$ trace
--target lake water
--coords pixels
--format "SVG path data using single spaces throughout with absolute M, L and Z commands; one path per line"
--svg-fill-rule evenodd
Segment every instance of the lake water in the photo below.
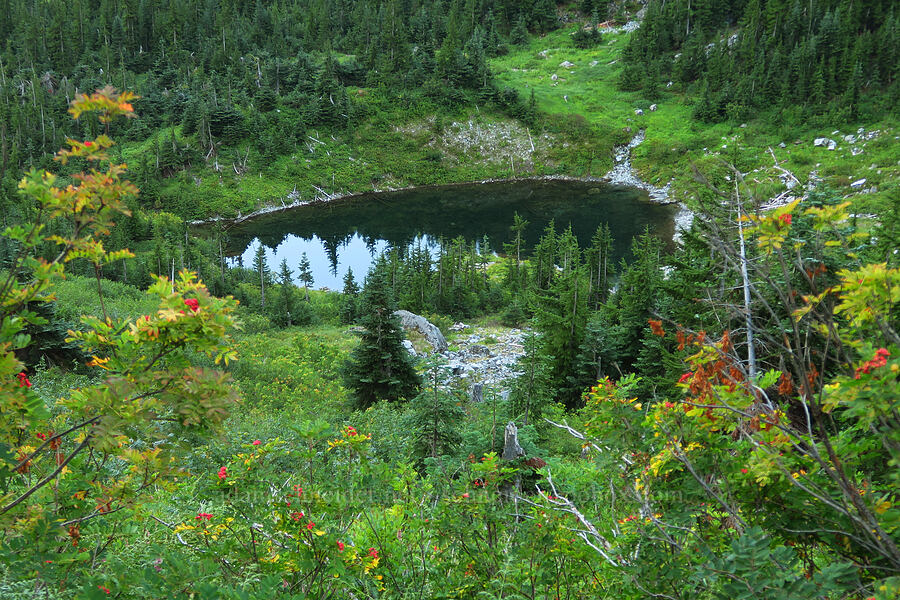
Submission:
M 616 260 L 628 257 L 631 239 L 647 228 L 670 244 L 674 230 L 675 206 L 663 206 L 649 202 L 645 192 L 632 188 L 589 182 L 556 181 L 550 180 L 488 183 L 422 188 L 406 191 L 373 193 L 267 214 L 228 228 L 227 252 L 233 262 L 251 266 L 258 243 L 265 245 L 269 265 L 274 272 L 285 258 L 296 275 L 301 254 L 305 251 L 310 260 L 316 288 L 341 289 L 343 276 L 350 267 L 360 283 L 377 255 L 390 246 L 403 246 L 414 243 L 433 244 L 442 237 L 448 239 L 462 236 L 469 240 L 480 240 L 487 234 L 493 251 L 502 252 L 503 244 L 512 240 L 510 228 L 515 212 L 530 222 L 525 232 L 526 251 L 530 251 L 549 222 L 554 219 L 558 232 L 570 225 L 584 248 L 600 224 L 608 223 L 614 236 Z

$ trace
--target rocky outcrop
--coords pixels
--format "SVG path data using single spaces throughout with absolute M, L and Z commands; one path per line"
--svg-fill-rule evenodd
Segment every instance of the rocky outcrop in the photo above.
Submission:
M 518 329 L 487 332 L 479 329 L 467 335 L 460 335 L 454 341 L 454 349 L 442 353 L 452 374 L 458 377 L 492 386 L 501 385 L 517 375 L 516 364 L 524 352 L 522 342 L 523 332 Z
M 652 200 L 661 203 L 668 203 L 669 184 L 660 188 L 641 180 L 634 171 L 631 162 L 631 151 L 645 140 L 645 130 L 641 128 L 628 144 L 617 146 L 614 151 L 615 164 L 613 169 L 603 178 L 613 184 L 631 186 L 646 190 Z
M 433 324 L 423 317 L 405 310 L 397 310 L 394 314 L 400 318 L 402 326 L 406 329 L 414 329 L 420 332 L 423 336 L 432 346 L 437 353 L 445 352 L 448 348 L 446 340 L 438 327 Z

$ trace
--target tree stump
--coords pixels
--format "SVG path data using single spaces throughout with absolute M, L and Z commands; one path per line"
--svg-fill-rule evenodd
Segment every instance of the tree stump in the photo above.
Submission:
M 518 430 L 515 424 L 511 420 L 507 425 L 504 432 L 504 447 L 501 456 L 502 460 L 508 462 L 514 461 L 525 456 L 525 452 L 520 445 L 518 439 Z M 500 489 L 501 496 L 505 499 L 512 499 L 521 492 L 521 475 L 517 472 L 512 481 L 504 482 Z

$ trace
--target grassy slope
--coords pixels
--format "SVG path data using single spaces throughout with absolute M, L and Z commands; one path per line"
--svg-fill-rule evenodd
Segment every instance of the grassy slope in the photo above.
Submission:
M 896 118 L 887 116 L 879 123 L 860 123 L 841 127 L 841 134 L 855 133 L 858 127 L 882 132 L 876 140 L 865 142 L 863 154 L 851 156 L 851 146 L 833 135 L 834 126 L 811 126 L 787 130 L 770 122 L 768 114 L 749 121 L 742 127 L 735 123 L 707 124 L 692 120 L 690 100 L 680 93 L 663 89 L 655 113 L 648 110 L 651 103 L 638 92 L 621 92 L 615 86 L 621 69 L 618 59 L 629 34 L 606 34 L 598 47 L 587 50 L 576 49 L 570 39 L 577 26 L 573 25 L 540 38 L 531 39 L 530 44 L 492 62 L 491 66 L 499 81 L 527 96 L 533 88 L 539 109 L 547 114 L 582 114 L 600 135 L 611 130 L 646 128 L 646 141 L 634 151 L 634 166 L 644 180 L 661 185 L 673 179 L 674 198 L 689 201 L 696 185 L 692 179 L 691 162 L 703 170 L 722 170 L 720 158 L 736 163 L 744 172 L 762 169 L 748 179 L 759 181 L 761 194 L 772 195 L 781 190 L 768 148 L 772 147 L 780 163 L 804 182 L 813 170 L 828 183 L 849 193 L 849 183 L 866 177 L 865 187 L 877 186 L 879 193 L 865 195 L 864 206 L 874 210 L 896 193 L 898 176 Z M 834 138 L 839 144 L 835 152 L 813 146 L 813 139 L 823 136 Z M 575 67 L 563 68 L 559 66 L 564 60 L 574 63 Z M 636 108 L 644 111 L 642 117 L 635 114 Z M 777 147 L 781 141 L 788 145 L 784 149 Z
M 212 164 L 199 166 L 162 181 L 155 207 L 190 218 L 202 218 L 217 215 L 231 216 L 252 211 L 264 205 L 279 205 L 294 188 L 303 200 L 315 198 L 318 188 L 328 193 L 351 193 L 423 185 L 450 183 L 554 172 L 554 137 L 535 138 L 536 150 L 524 160 L 521 149 L 530 145 L 527 128 L 504 115 L 479 109 L 442 115 L 436 119 L 434 112 L 405 111 L 400 109 L 373 105 L 379 101 L 362 97 L 360 101 L 371 116 L 343 133 L 314 129 L 308 133 L 319 141 L 296 147 L 291 154 L 269 161 L 250 148 L 247 173 L 238 176 L 232 167 L 238 153 L 243 157 L 250 142 L 223 151 L 219 157 L 220 172 L 213 171 Z M 155 153 L 156 136 L 143 143 L 124 146 L 124 159 L 131 164 L 137 164 L 142 153 Z M 472 137 L 476 130 L 482 134 L 478 153 L 469 145 L 458 143 L 460 137 Z M 516 149 L 512 172 L 509 161 L 509 146 Z
M 841 134 L 855 133 L 858 127 L 881 132 L 877 139 L 856 144 L 864 153 L 852 157 L 850 145 L 831 133 L 837 128 L 827 123 L 790 129 L 774 123 L 771 115 L 759 115 L 741 127 L 736 123 L 706 124 L 691 119 L 691 99 L 674 87 L 662 90 L 655 113 L 640 92 L 621 92 L 615 86 L 621 69 L 618 60 L 630 34 L 606 34 L 598 47 L 585 50 L 575 48 L 570 40 L 576 24 L 541 37 L 533 37 L 526 47 L 512 47 L 510 54 L 490 61 L 500 87 L 513 87 L 526 102 L 533 89 L 538 110 L 546 116 L 544 132 L 536 132 L 499 113 L 479 107 L 446 112 L 420 105 L 406 106 L 385 100 L 372 90 L 353 90 L 361 119 L 345 132 L 310 131 L 321 143 L 311 141 L 272 161 L 250 148 L 247 172 L 238 176 L 232 167 L 238 155 L 244 156 L 251 141 L 220 151 L 218 173 L 205 163 L 161 182 L 155 206 L 191 218 L 245 214 L 265 205 L 279 205 L 293 189 L 305 200 L 315 198 L 318 188 L 328 193 L 346 193 L 507 177 L 558 174 L 574 176 L 602 176 L 613 166 L 612 150 L 640 128 L 646 128 L 646 141 L 634 151 L 633 165 L 644 180 L 658 185 L 673 182 L 673 198 L 690 202 L 696 188 L 690 165 L 696 164 L 703 172 L 725 174 L 722 158 L 753 174 L 749 178 L 762 197 L 771 197 L 785 188 L 772 167 L 771 147 L 782 164 L 805 182 L 812 171 L 836 188 L 851 193 L 850 182 L 866 177 L 865 189 L 876 185 L 878 193 L 861 195 L 861 211 L 877 211 L 897 192 L 897 119 L 888 115 L 880 122 L 843 125 Z M 155 152 L 157 134 L 142 144 L 125 144 L 124 159 L 132 164 Z M 813 146 L 812 140 L 825 135 L 840 142 L 835 152 Z M 559 67 L 564 60 L 576 64 L 570 68 Z

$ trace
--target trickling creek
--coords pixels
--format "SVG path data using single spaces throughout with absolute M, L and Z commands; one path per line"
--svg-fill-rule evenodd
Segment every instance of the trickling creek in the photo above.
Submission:
M 440 238 L 449 239 L 461 236 L 468 240 L 481 240 L 487 235 L 492 250 L 499 251 L 512 238 L 510 228 L 515 212 L 529 222 L 525 232 L 526 249 L 530 250 L 552 219 L 558 231 L 570 226 L 584 248 L 598 227 L 607 222 L 613 234 L 615 260 L 627 258 L 632 237 L 640 234 L 646 228 L 670 244 L 675 230 L 674 219 L 678 207 L 653 204 L 645 190 L 597 182 L 561 180 L 520 180 L 419 188 L 401 191 L 369 193 L 305 205 L 244 220 L 227 229 L 226 254 L 248 267 L 259 242 L 266 247 L 267 260 L 274 270 L 283 258 L 296 273 L 302 252 L 309 256 L 316 287 L 342 288 L 342 279 L 349 267 L 360 281 L 378 253 L 389 246 L 403 246 L 414 243 L 433 244 Z

